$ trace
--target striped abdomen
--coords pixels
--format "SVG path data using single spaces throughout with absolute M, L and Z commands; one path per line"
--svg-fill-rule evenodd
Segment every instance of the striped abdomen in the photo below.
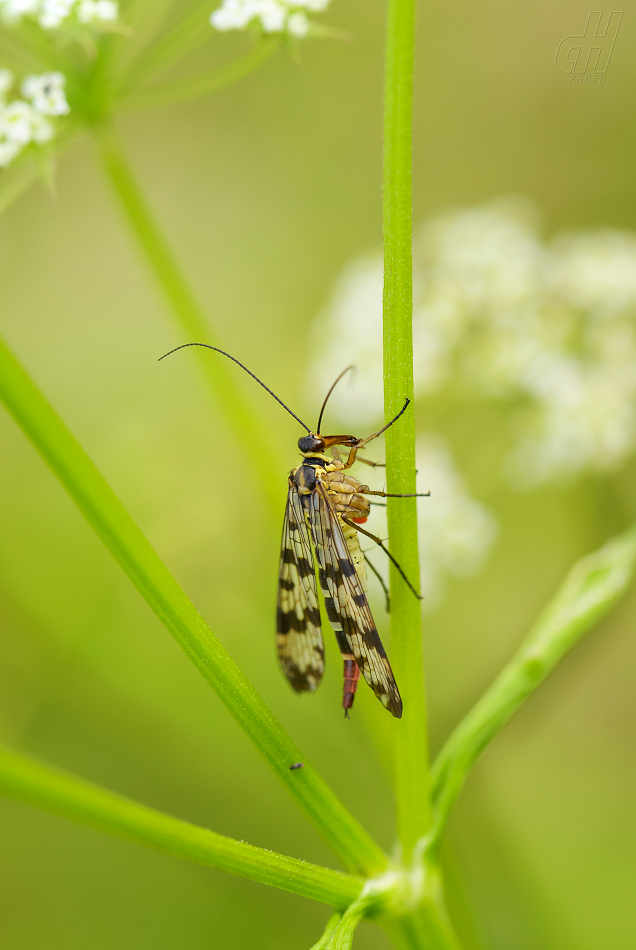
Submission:
M 360 676 L 360 670 L 353 654 L 343 652 L 344 669 L 343 700 L 342 704 L 346 715 L 353 706 L 358 683 Z M 348 524 L 342 523 L 343 534 L 350 554 L 351 560 L 359 577 L 361 585 L 366 594 L 367 588 L 367 577 L 364 556 L 360 547 L 358 532 Z

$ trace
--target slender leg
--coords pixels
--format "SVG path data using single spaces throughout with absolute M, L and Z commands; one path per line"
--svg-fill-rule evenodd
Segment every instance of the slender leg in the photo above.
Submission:
M 402 409 L 394 418 L 379 430 L 373 433 L 365 439 L 358 440 L 350 449 L 349 455 L 347 461 L 344 466 L 344 470 L 350 468 L 356 460 L 357 451 L 368 443 L 382 434 L 392 425 L 397 421 L 409 405 L 410 400 L 407 398 Z
M 375 468 L 376 467 L 386 467 L 385 463 L 380 463 L 360 456 L 355 459 L 359 462 Z
M 367 489 L 359 492 L 359 494 L 380 496 L 381 497 L 403 498 L 410 497 L 429 497 L 431 492 L 423 493 L 395 494 Z
M 342 516 L 341 517 L 343 522 L 349 525 L 378 544 L 396 567 L 406 583 L 415 596 L 420 600 L 424 599 L 417 591 L 413 585 L 409 580 L 401 567 L 397 561 L 385 546 L 382 540 L 364 529 L 358 524 Z
M 370 561 L 364 552 L 363 552 L 366 563 L 378 580 L 381 585 L 385 595 L 386 605 L 386 609 L 387 613 L 390 613 L 390 597 L 388 589 L 382 577 L 378 571 Z

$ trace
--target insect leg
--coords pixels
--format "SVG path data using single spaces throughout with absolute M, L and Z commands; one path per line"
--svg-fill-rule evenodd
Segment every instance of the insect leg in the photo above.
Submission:
M 365 561 L 372 572 L 376 577 L 381 585 L 385 595 L 387 613 L 390 613 L 390 597 L 388 589 L 381 575 L 368 558 L 365 552 L 363 552 Z
M 357 461 L 372 467 L 386 467 L 386 464 L 370 460 L 363 457 L 357 457 Z
M 365 439 L 359 441 L 351 447 L 347 461 L 344 466 L 344 470 L 350 468 L 356 460 L 357 451 L 369 442 L 383 434 L 389 427 L 395 423 L 404 412 L 410 403 L 410 399 L 406 398 L 404 405 L 394 418 L 377 431 Z
M 385 546 L 382 540 L 364 529 L 359 525 L 343 516 L 340 516 L 343 522 L 353 527 L 358 531 L 378 544 L 386 554 L 395 566 L 414 595 L 420 600 L 424 599 L 417 591 L 406 575 L 402 568 L 394 557 Z
M 416 493 L 396 494 L 379 491 L 371 490 L 367 488 L 358 492 L 358 494 L 369 495 L 373 495 L 383 497 L 401 498 L 414 497 L 429 497 L 431 493 L 430 492 L 424 493 Z M 358 461 L 362 461 L 360 458 Z

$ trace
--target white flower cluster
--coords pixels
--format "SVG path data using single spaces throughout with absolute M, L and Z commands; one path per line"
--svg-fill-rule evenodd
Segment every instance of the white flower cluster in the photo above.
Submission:
M 44 29 L 56 29 L 66 21 L 74 20 L 79 23 L 88 26 L 99 26 L 117 21 L 119 14 L 118 3 L 114 0 L 0 0 L 0 18 L 8 25 L 16 25 L 25 17 L 33 19 Z
M 432 607 L 442 594 L 446 576 L 460 577 L 471 575 L 479 569 L 487 557 L 498 532 L 497 521 L 487 508 L 470 496 L 463 480 L 457 470 L 447 444 L 438 436 L 430 434 L 418 438 L 416 446 L 416 464 L 420 489 L 431 490 L 431 497 L 418 500 L 418 525 L 423 593 L 426 599 L 425 607 Z
M 546 245 L 540 240 L 533 209 L 519 201 L 500 201 L 481 207 L 444 214 L 424 224 L 417 235 L 414 250 L 414 334 L 416 395 L 421 397 L 450 386 L 469 397 L 505 401 L 515 413 L 515 445 L 507 467 L 515 485 L 534 485 L 592 470 L 615 468 L 636 450 L 636 233 L 607 230 L 559 235 Z M 326 379 L 354 357 L 360 372 L 356 401 L 358 421 L 369 422 L 382 413 L 381 301 L 382 263 L 378 257 L 350 264 L 341 279 L 327 314 L 321 317 L 320 341 L 327 341 L 314 368 L 316 375 Z
M 14 78 L 10 70 L 2 69 L 0 73 L 0 168 L 6 167 L 30 144 L 42 145 L 53 138 L 55 130 L 50 118 L 68 114 L 70 110 L 65 94 L 65 77 L 58 72 L 27 76 L 22 84 L 21 91 L 24 98 L 7 101 L 7 96 L 14 84 Z
M 223 0 L 222 5 L 211 14 L 210 21 L 213 27 L 220 31 L 241 30 L 251 27 L 258 27 L 266 33 L 285 33 L 298 38 L 306 36 L 311 26 L 307 13 L 322 12 L 328 7 L 330 0 Z
M 433 608 L 441 601 L 448 578 L 469 576 L 477 572 L 485 561 L 498 534 L 498 524 L 491 511 L 471 496 L 457 468 L 447 443 L 438 435 L 431 433 L 417 437 L 416 460 L 418 491 L 430 491 L 430 496 L 418 499 L 418 525 L 420 552 L 421 590 L 424 597 L 423 606 L 425 610 Z M 376 557 L 374 545 L 370 545 L 367 551 L 374 568 L 388 581 L 388 561 L 380 551 Z M 386 538 L 386 511 L 374 506 L 372 531 Z

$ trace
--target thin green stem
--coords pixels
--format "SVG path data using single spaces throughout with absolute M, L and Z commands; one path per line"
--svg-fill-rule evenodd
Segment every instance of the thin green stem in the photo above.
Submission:
M 343 909 L 358 897 L 364 883 L 362 879 L 234 840 L 167 815 L 0 746 L 0 792 L 9 796 L 98 829 L 188 860 L 241 876 Z
M 325 946 L 325 950 L 350 950 L 358 926 L 362 919 L 366 916 L 376 899 L 372 891 L 363 890 L 356 900 L 352 902 L 337 922 Z
M 411 950 L 461 950 L 461 946 L 446 914 L 442 902 L 424 903 L 420 908 L 390 924 L 388 929 L 395 935 L 400 943 Z
M 430 837 L 430 847 L 436 846 L 450 812 L 460 793 L 469 772 L 481 753 L 519 708 L 538 687 L 562 658 L 594 624 L 611 609 L 632 581 L 636 562 L 636 527 L 616 538 L 576 564 L 555 596 L 544 610 L 518 652 L 456 729 L 443 747 L 434 765 L 432 778 L 435 824 Z
M 208 19 L 212 8 L 208 0 L 202 0 L 202 2 L 195 3 L 186 14 L 156 40 L 132 65 L 126 78 L 126 87 L 133 89 L 160 73 L 186 52 L 213 35 L 213 31 Z
M 229 85 L 250 74 L 270 57 L 279 45 L 277 37 L 263 37 L 253 49 L 243 56 L 221 67 L 215 68 L 203 74 L 182 81 L 147 87 L 133 93 L 122 100 L 121 106 L 125 111 L 145 108 L 190 100 L 201 97 Z
M 342 916 L 341 911 L 336 911 L 329 919 L 321 937 L 311 948 L 311 950 L 328 950 L 333 933 L 340 921 Z
M 412 192 L 411 177 L 412 155 L 412 101 L 415 0 L 389 0 L 387 35 L 384 130 L 384 378 L 386 419 L 393 417 L 403 405 L 406 398 L 413 399 L 412 283 Z M 396 731 L 396 787 L 399 837 L 404 863 L 409 863 L 417 842 L 428 831 L 430 824 L 426 699 L 424 685 L 420 604 L 392 565 L 391 570 L 391 601 L 392 659 L 404 705 L 403 719 Z M 387 490 L 393 493 L 411 493 L 415 491 L 415 426 L 412 405 L 386 434 Z M 388 499 L 388 525 L 391 551 L 414 582 L 419 580 L 416 499 Z
M 130 225 L 144 252 L 153 274 L 168 301 L 181 337 L 180 342 L 198 342 L 219 346 L 212 335 L 205 315 L 189 286 L 140 188 L 122 149 L 113 125 L 107 123 L 96 127 L 95 134 L 105 169 Z M 267 456 L 271 446 L 266 437 L 266 427 L 259 424 L 254 411 L 235 382 L 236 371 L 223 357 L 200 348 L 193 348 L 193 356 L 197 361 L 214 400 L 221 406 L 234 434 L 251 454 Z M 280 508 L 281 496 L 280 487 L 273 483 L 265 469 L 259 482 L 267 495 L 271 510 Z
M 305 759 L 164 565 L 148 541 L 73 436 L 6 346 L 0 340 L 0 398 L 65 488 L 84 516 L 152 609 L 253 742 L 270 766 L 349 870 L 373 873 L 383 868 L 386 860 L 380 848 L 353 817 Z M 291 771 L 289 765 L 304 760 L 305 768 Z

